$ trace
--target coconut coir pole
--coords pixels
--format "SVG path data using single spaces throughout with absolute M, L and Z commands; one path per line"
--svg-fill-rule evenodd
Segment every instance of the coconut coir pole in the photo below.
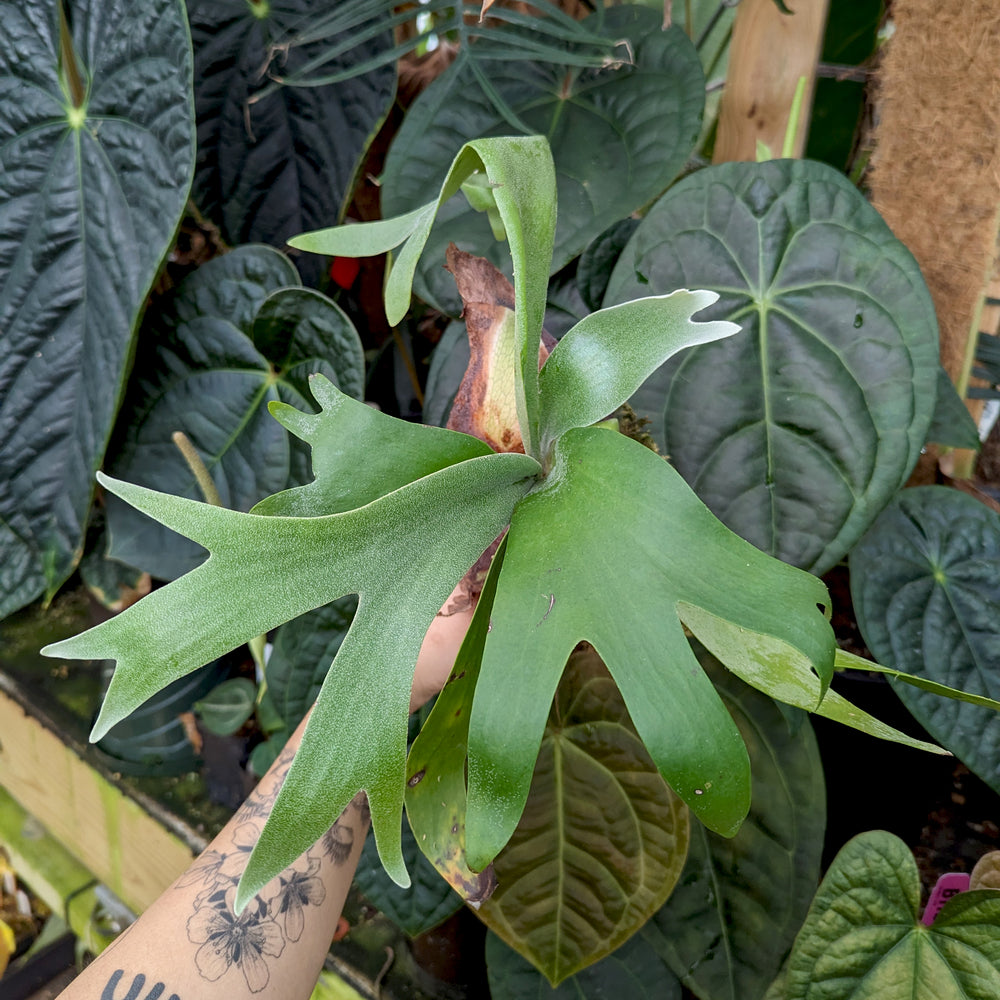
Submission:
M 965 389 L 984 289 L 994 269 L 1000 199 L 1000 5 L 994 0 L 894 0 L 890 12 L 894 29 L 878 73 L 877 118 L 871 180 L 871 200 L 896 234 L 914 253 L 930 288 L 940 324 L 942 362 L 955 384 Z

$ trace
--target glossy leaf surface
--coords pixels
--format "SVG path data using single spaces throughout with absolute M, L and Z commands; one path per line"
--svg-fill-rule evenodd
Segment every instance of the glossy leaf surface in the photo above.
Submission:
M 1000 517 L 972 497 L 944 487 L 919 487 L 906 490 L 882 514 L 851 555 L 851 588 L 856 615 L 866 643 L 878 659 L 919 678 L 995 699 L 1000 698 Z M 1000 715 L 988 708 L 946 698 L 894 681 L 894 689 L 923 727 L 994 788 L 1000 790 Z
M 640 932 L 630 938 L 614 952 L 563 981 L 554 989 L 540 972 L 494 934 L 488 934 L 486 941 L 486 962 L 492 1000 L 608 1000 L 612 998 L 627 998 L 631 1000 L 681 1000 L 680 984 L 672 976 L 669 969 Z
M 242 247 L 205 264 L 186 279 L 143 332 L 137 368 L 124 413 L 126 431 L 122 447 L 109 468 L 114 476 L 165 492 L 202 500 L 201 487 L 171 435 L 183 431 L 207 467 L 224 507 L 245 511 L 264 497 L 309 479 L 309 453 L 271 418 L 266 407 L 279 400 L 305 410 L 315 409 L 308 376 L 320 371 L 346 394 L 362 395 L 365 359 L 356 329 L 339 307 L 320 293 L 300 287 L 297 272 L 285 256 L 264 246 Z M 203 561 L 204 551 L 112 497 L 107 505 L 112 557 L 145 570 L 162 579 L 174 579 Z
M 698 823 L 692 824 L 688 861 L 676 889 L 643 931 L 679 978 L 703 1000 L 760 1000 L 777 972 L 805 916 L 819 880 L 826 810 L 822 764 L 809 721 L 800 718 L 797 725 L 768 697 L 742 683 L 705 652 L 698 655 L 735 719 L 747 746 L 751 762 L 752 796 L 749 816 L 733 839 L 720 838 Z
M 293 73 L 326 45 L 298 45 L 272 52 L 269 47 L 287 40 L 288 35 L 329 9 L 324 0 L 276 0 L 262 5 L 240 0 L 191 0 L 188 5 L 195 50 L 195 101 L 198 124 L 198 163 L 194 194 L 202 211 L 221 226 L 229 243 L 264 242 L 280 247 L 292 234 L 336 222 L 353 184 L 357 163 L 388 110 L 395 91 L 395 73 L 391 66 L 380 67 L 334 86 L 271 88 L 272 75 Z M 388 28 L 352 47 L 336 60 L 340 68 L 358 65 L 392 46 Z M 272 91 L 258 99 L 265 87 Z
M 60 74 L 60 21 L 56 4 L 5 2 L 0 4 L 4 41 L 0 55 L 0 483 L 0 617 L 61 585 L 80 558 L 83 532 L 94 488 L 93 473 L 100 466 L 122 391 L 136 320 L 185 206 L 193 168 L 194 124 L 189 94 L 192 59 L 182 0 L 80 0 L 72 5 L 73 33 L 64 40 L 74 57 L 82 91 L 78 107 L 64 90 Z
M 641 738 L 669 784 L 707 825 L 729 836 L 735 833 L 749 806 L 749 767 L 740 733 L 689 648 L 680 620 L 700 632 L 687 610 L 704 608 L 752 642 L 762 636 L 779 637 L 801 653 L 801 660 L 777 670 L 816 672 L 814 704 L 832 672 L 833 635 L 817 605 L 829 602 L 825 589 L 817 579 L 769 558 L 727 530 L 703 506 L 669 465 L 646 448 L 610 430 L 594 428 L 569 430 L 556 444 L 553 467 L 544 484 L 521 501 L 514 512 L 474 703 L 470 733 L 468 841 L 470 865 L 478 869 L 490 861 L 512 833 L 525 800 L 547 713 L 566 659 L 580 640 L 592 642 L 613 675 Z M 627 494 L 616 491 L 615 483 L 628 483 Z
M 907 846 L 892 834 L 876 831 L 854 837 L 837 855 L 822 883 L 790 956 L 782 1000 L 868 1000 L 875 997 L 911 1000 L 992 1000 L 1000 990 L 1000 893 L 990 890 L 963 892 L 950 899 L 929 928 L 919 922 L 920 881 L 916 864 Z
M 555 985 L 613 951 L 641 927 L 672 891 L 687 856 L 689 829 L 687 809 L 662 778 L 631 724 L 620 693 L 592 648 L 571 655 L 546 725 L 523 815 L 511 839 L 494 863 L 498 889 L 478 907 L 479 917 L 509 945 L 527 958 Z
M 483 647 L 490 628 L 490 615 L 506 545 L 506 538 L 500 544 L 492 562 L 468 630 L 456 657 L 454 667 L 421 729 L 411 746 L 407 761 L 406 812 L 418 846 L 445 882 L 467 901 L 477 903 L 488 897 L 497 887 L 492 865 L 474 873 L 468 866 L 466 848 L 466 817 L 467 805 L 466 776 L 470 711 L 480 668 Z
M 235 677 L 223 682 L 194 704 L 194 708 L 207 730 L 221 736 L 228 736 L 237 731 L 250 717 L 253 713 L 257 690 L 256 685 L 246 677 Z
M 844 555 L 905 481 L 926 439 L 933 412 L 938 366 L 937 330 L 933 307 L 915 260 L 856 189 L 841 174 L 819 163 L 800 161 L 725 164 L 698 171 L 675 185 L 643 220 L 614 269 L 605 305 L 684 287 L 711 289 L 721 296 L 704 318 L 733 320 L 743 326 L 743 335 L 691 350 L 663 367 L 632 400 L 637 412 L 654 420 L 653 432 L 675 466 L 714 513 L 733 530 L 776 557 L 821 575 Z
M 684 164 L 697 138 L 702 113 L 704 81 L 696 51 L 680 28 L 661 31 L 662 17 L 654 11 L 634 6 L 611 8 L 582 22 L 613 39 L 626 39 L 633 64 L 590 69 L 544 63 L 491 61 L 487 94 L 474 68 L 461 60 L 431 85 L 411 107 L 390 150 L 383 177 L 383 214 L 399 215 L 429 201 L 435 194 L 436 178 L 443 174 L 461 142 L 483 136 L 534 132 L 547 136 L 555 157 L 560 211 L 553 263 L 555 271 L 581 252 L 592 239 L 660 194 Z M 449 241 L 506 269 L 502 244 L 495 243 L 486 215 L 476 213 L 462 195 L 443 208 L 415 285 L 418 296 L 457 316 L 461 304 L 438 266 Z M 477 44 L 477 61 L 481 61 L 486 41 Z M 504 118 L 493 95 L 510 111 Z
M 116 659 L 118 666 L 95 729 L 96 738 L 156 690 L 211 658 L 311 609 L 351 592 L 360 595 L 359 611 L 323 687 L 295 761 L 245 873 L 239 899 L 246 900 L 325 831 L 359 788 L 368 791 L 378 848 L 389 873 L 403 885 L 408 881 L 399 846 L 409 693 L 416 656 L 430 622 L 459 578 L 501 530 L 538 465 L 527 456 L 490 454 L 447 467 L 352 511 L 322 516 L 274 517 L 243 514 L 107 480 L 106 485 L 137 507 L 203 545 L 213 555 L 206 563 L 103 625 L 45 650 L 48 655 Z M 335 409 L 326 420 L 325 432 L 337 437 L 342 430 Z

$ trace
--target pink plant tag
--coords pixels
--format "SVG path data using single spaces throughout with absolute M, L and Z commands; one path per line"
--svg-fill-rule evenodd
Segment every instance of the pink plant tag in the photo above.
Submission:
M 953 896 L 969 889 L 970 881 L 970 876 L 964 873 L 952 872 L 940 876 L 931 893 L 930 898 L 921 919 L 923 924 L 928 926 L 932 925 L 938 914 L 948 900 Z

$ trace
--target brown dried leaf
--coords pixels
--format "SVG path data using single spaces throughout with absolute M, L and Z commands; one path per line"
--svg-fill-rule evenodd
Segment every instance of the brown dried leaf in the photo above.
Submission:
M 524 448 L 516 411 L 515 381 L 517 344 L 514 326 L 514 289 L 504 275 L 489 261 L 465 252 L 450 244 L 446 256 L 446 267 L 453 275 L 464 304 L 463 313 L 470 341 L 470 362 L 456 395 L 447 425 L 451 429 L 477 436 L 497 452 L 523 452 Z M 548 355 L 552 341 L 543 339 L 539 352 L 539 368 Z
M 970 889 L 989 889 L 1000 890 L 1000 851 L 992 851 L 980 858 L 973 870 L 970 880 Z

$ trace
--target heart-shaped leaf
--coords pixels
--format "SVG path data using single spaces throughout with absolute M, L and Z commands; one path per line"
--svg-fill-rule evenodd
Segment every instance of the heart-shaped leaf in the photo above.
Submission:
M 523 815 L 511 839 L 494 863 L 498 889 L 478 907 L 478 916 L 509 945 L 527 958 L 555 985 L 613 951 L 640 928 L 671 892 L 685 863 L 689 832 L 687 810 L 662 778 L 631 724 L 622 697 L 592 647 L 571 655 L 548 718 Z
M 684 478 L 725 524 L 766 552 L 820 575 L 848 551 L 907 478 L 925 441 L 933 412 L 938 365 L 938 338 L 933 306 L 915 260 L 858 191 L 838 171 L 813 161 L 722 164 L 696 172 L 675 185 L 645 217 L 614 269 L 605 305 L 684 287 L 711 289 L 722 296 L 706 318 L 733 320 L 744 327 L 743 335 L 690 351 L 658 371 L 632 400 L 637 412 L 654 419 L 653 433 Z
M 301 408 L 314 409 L 307 377 L 320 371 L 348 394 L 360 396 L 363 388 L 364 359 L 361 343 L 352 323 L 334 303 L 318 292 L 298 287 L 298 276 L 287 258 L 269 247 L 242 247 L 199 268 L 183 282 L 143 336 L 137 371 L 124 414 L 126 432 L 121 451 L 110 469 L 118 477 L 172 494 L 202 498 L 195 476 L 171 436 L 178 431 L 185 433 L 205 464 L 225 507 L 246 511 L 264 497 L 309 479 L 308 453 L 268 415 L 267 404 L 281 400 Z M 111 556 L 163 579 L 175 579 L 201 562 L 205 552 L 112 497 L 108 504 L 108 521 L 112 537 Z
M 136 321 L 185 206 L 193 167 L 194 125 L 189 93 L 192 59 L 182 0 L 79 0 L 72 5 L 72 34 L 56 3 L 4 2 L 0 3 L 4 40 L 0 53 L 0 484 L 0 618 L 44 593 L 54 594 L 79 560 L 96 468 L 100 465 L 121 396 Z
M 249 718 L 253 713 L 257 691 L 256 685 L 246 677 L 236 677 L 222 682 L 194 704 L 194 709 L 199 715 L 205 727 L 211 732 L 221 736 L 227 736 L 237 731 Z
M 476 870 L 490 862 L 512 833 L 524 803 L 548 711 L 567 657 L 581 640 L 592 642 L 613 675 L 641 738 L 669 784 L 711 829 L 732 836 L 749 808 L 749 768 L 744 744 L 732 719 L 689 649 L 680 619 L 699 632 L 687 610 L 703 609 L 728 623 L 751 643 L 760 635 L 778 637 L 801 653 L 803 660 L 784 669 L 817 673 L 814 707 L 833 669 L 833 633 L 817 606 L 830 600 L 822 584 L 811 576 L 768 557 L 727 530 L 706 509 L 667 463 L 639 444 L 607 429 L 572 429 L 556 442 L 551 471 L 544 483 L 515 508 L 473 708 L 469 738 L 469 805 L 467 825 L 469 864 Z
M 904 490 L 878 519 L 851 555 L 851 586 L 855 612 L 866 643 L 880 661 L 920 678 L 1000 700 L 1000 517 L 967 494 L 934 485 Z M 994 788 L 1000 791 L 1000 715 L 988 708 L 946 698 L 894 680 L 894 689 L 923 727 Z
M 408 881 L 399 846 L 410 688 L 416 656 L 429 624 L 459 578 L 498 534 L 539 466 L 527 456 L 490 454 L 448 466 L 353 510 L 324 516 L 290 517 L 243 514 L 105 479 L 105 486 L 212 553 L 204 564 L 108 622 L 70 640 L 46 648 L 46 655 L 114 659 L 119 662 L 95 728 L 95 739 L 167 682 L 277 625 L 350 592 L 359 594 L 359 609 L 311 715 L 299 751 L 242 880 L 239 898 L 241 905 L 320 836 L 360 788 L 368 792 L 377 844 L 387 870 L 401 885 Z M 340 416 L 364 405 L 343 397 L 347 405 L 323 413 L 324 432 L 336 439 L 344 430 Z M 454 434 L 460 454 L 465 438 Z
M 680 28 L 662 30 L 662 18 L 654 11 L 634 5 L 601 10 L 582 24 L 624 44 L 629 64 L 594 70 L 548 63 L 492 61 L 487 88 L 476 66 L 461 59 L 421 94 L 411 107 L 387 157 L 382 183 L 384 215 L 397 215 L 428 202 L 436 193 L 435 186 L 462 141 L 489 135 L 535 132 L 548 136 L 555 157 L 560 213 L 552 268 L 558 270 L 606 228 L 646 204 L 664 190 L 683 165 L 697 139 L 704 99 L 704 80 L 696 51 Z M 495 242 L 486 216 L 475 212 L 463 195 L 443 208 L 415 283 L 418 296 L 456 316 L 462 305 L 439 265 L 449 241 L 505 269 L 503 246 Z M 485 39 L 477 43 L 477 64 L 490 43 Z
M 950 899 L 929 928 L 919 922 L 920 882 L 916 864 L 907 846 L 892 834 L 877 831 L 858 835 L 839 852 L 822 883 L 789 958 L 782 1000 L 867 1000 L 874 997 L 913 1000 L 993 1000 L 1000 992 L 1000 894 L 993 889 L 963 892 Z
M 826 811 L 822 764 L 809 721 L 801 716 L 795 725 L 774 701 L 739 681 L 703 650 L 698 656 L 736 720 L 751 760 L 752 796 L 749 816 L 734 838 L 721 838 L 695 822 L 683 876 L 667 902 L 652 918 L 643 931 L 677 976 L 703 1000 L 759 1000 L 774 978 L 802 922 L 818 884 Z
M 188 5 L 195 56 L 195 101 L 198 125 L 198 165 L 194 194 L 203 212 L 221 224 L 225 238 L 232 244 L 259 241 L 281 246 L 292 234 L 336 222 L 351 188 L 359 159 L 386 114 L 395 92 L 395 71 L 385 65 L 333 86 L 272 88 L 273 71 L 288 75 L 327 47 L 327 43 L 281 47 L 290 34 L 328 10 L 326 0 L 283 0 L 267 3 L 249 3 L 245 0 L 191 0 Z M 360 64 L 392 46 L 389 29 L 360 42 L 339 58 L 334 69 Z M 267 87 L 270 92 L 258 100 L 257 93 Z
M 554 988 L 534 966 L 492 933 L 487 935 L 485 952 L 491 1000 L 606 1000 L 612 996 L 632 1000 L 681 1000 L 680 985 L 655 950 L 646 941 L 642 932 L 630 938 L 614 952 L 570 977 Z

